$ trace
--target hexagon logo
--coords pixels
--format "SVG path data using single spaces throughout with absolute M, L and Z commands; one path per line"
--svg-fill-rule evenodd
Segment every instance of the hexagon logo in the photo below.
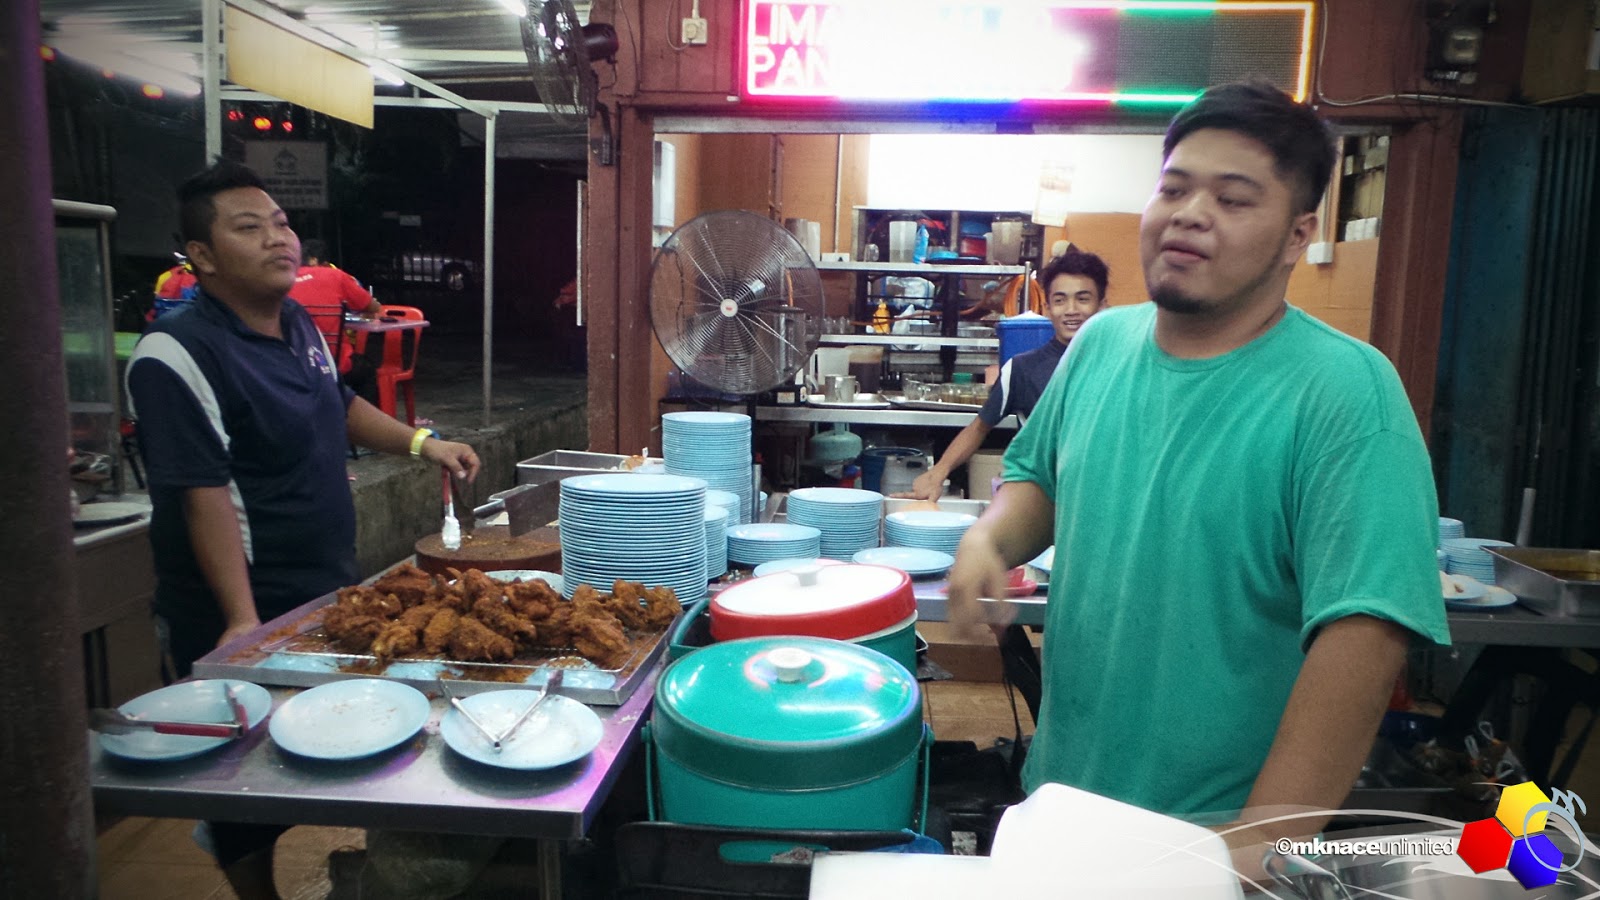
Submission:
M 1465 824 L 1457 848 L 1457 853 L 1476 874 L 1505 868 L 1512 852 L 1513 837 L 1494 817 Z
M 1525 833 L 1533 834 L 1542 832 L 1547 820 L 1547 813 L 1542 811 L 1529 815 L 1529 811 L 1541 804 L 1550 804 L 1551 800 L 1537 785 L 1530 781 L 1507 787 L 1503 790 L 1496 809 L 1496 817 L 1513 836 L 1520 837 Z
M 1581 860 L 1586 848 L 1576 816 L 1586 811 L 1582 798 L 1570 792 L 1552 789 L 1554 800 L 1531 781 L 1503 788 L 1494 817 L 1465 824 L 1457 847 L 1457 855 L 1477 874 L 1505 868 L 1527 890 L 1553 885 L 1562 872 L 1572 870 Z M 1558 846 L 1543 832 L 1551 815 L 1560 819 L 1579 842 L 1578 858 L 1568 865 Z

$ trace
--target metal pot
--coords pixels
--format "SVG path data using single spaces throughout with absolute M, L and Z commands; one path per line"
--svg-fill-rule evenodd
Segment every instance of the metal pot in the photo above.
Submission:
M 646 746 L 651 769 L 652 816 L 674 822 L 771 829 L 892 830 L 914 827 L 920 819 L 915 806 L 918 766 L 930 740 L 923 725 L 919 687 L 902 666 L 875 650 L 839 641 L 799 637 L 768 637 L 712 644 L 672 663 L 659 678 Z

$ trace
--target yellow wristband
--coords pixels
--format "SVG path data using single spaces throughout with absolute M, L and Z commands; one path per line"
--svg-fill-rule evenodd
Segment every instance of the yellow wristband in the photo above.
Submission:
M 416 458 L 420 458 L 421 454 L 421 448 L 425 440 L 433 435 L 432 430 L 425 428 L 418 428 L 414 434 L 410 442 L 410 455 Z

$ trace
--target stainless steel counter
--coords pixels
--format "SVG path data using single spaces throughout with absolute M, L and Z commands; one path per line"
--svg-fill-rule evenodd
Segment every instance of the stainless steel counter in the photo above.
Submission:
M 1564 648 L 1570 647 L 1600 648 L 1600 619 L 1549 616 L 1519 605 L 1492 612 L 1448 612 L 1447 617 L 1453 643 Z M 913 582 L 920 620 L 948 621 L 946 581 L 941 580 Z M 991 603 L 997 621 L 1003 614 L 1001 606 L 1015 611 L 1014 623 L 1026 625 L 1044 625 L 1046 606 L 1043 592 L 1033 597 Z
M 584 836 L 621 769 L 639 742 L 639 732 L 650 705 L 657 671 L 651 671 L 648 684 L 619 708 L 595 707 L 605 726 L 600 745 L 585 759 L 553 770 L 528 772 L 497 769 L 462 758 L 449 749 L 438 732 L 445 702 L 433 697 L 431 715 L 420 733 L 401 746 L 366 759 L 336 762 L 299 758 L 279 748 L 270 738 L 265 721 L 246 738 L 193 759 L 173 762 L 127 761 L 104 752 L 91 734 L 91 786 L 98 811 L 136 815 L 400 829 L 561 839 Z M 301 689 L 271 687 L 274 711 Z
M 756 416 L 757 421 L 775 422 L 848 423 L 876 425 L 943 427 L 963 428 L 973 420 L 975 412 L 950 412 L 908 409 L 856 409 L 815 407 L 806 405 L 788 406 L 764 406 L 757 407 Z M 1002 430 L 1014 430 L 1018 427 L 1016 417 L 1007 415 L 995 428 Z

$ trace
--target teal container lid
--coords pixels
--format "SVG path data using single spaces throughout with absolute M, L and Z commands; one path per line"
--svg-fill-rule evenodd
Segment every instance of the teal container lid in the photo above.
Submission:
M 656 684 L 652 731 L 659 750 L 703 776 L 723 782 L 772 789 L 808 789 L 855 783 L 890 771 L 916 750 L 923 737 L 920 690 L 901 664 L 871 648 L 831 639 L 800 637 L 760 637 L 712 644 L 670 664 Z

